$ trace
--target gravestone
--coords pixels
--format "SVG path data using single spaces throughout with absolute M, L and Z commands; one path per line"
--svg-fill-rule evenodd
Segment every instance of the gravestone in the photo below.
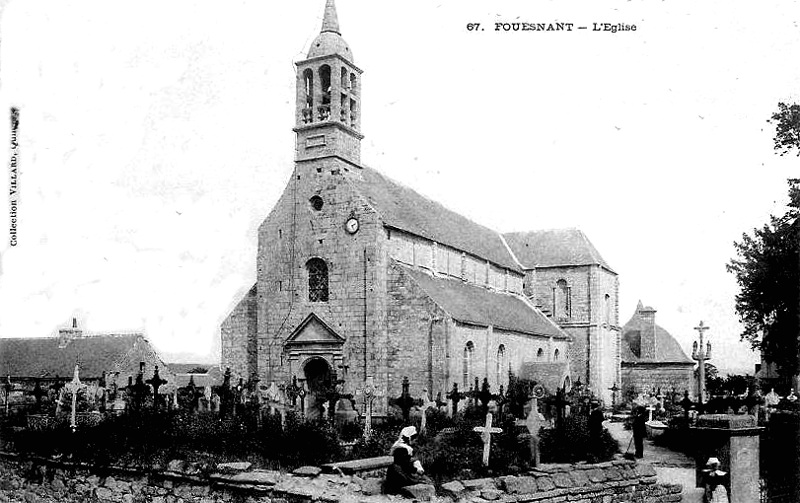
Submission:
M 74 371 L 74 376 L 72 381 L 66 385 L 66 390 L 72 394 L 72 405 L 70 426 L 73 432 L 75 432 L 77 428 L 76 416 L 77 400 L 78 392 L 85 390 L 88 387 L 79 380 L 79 365 L 76 363 Z
M 421 415 L 420 434 L 423 435 L 427 432 L 427 411 L 432 408 L 436 410 L 437 403 L 431 400 L 427 389 L 423 389 L 423 401 L 420 407 Z
M 413 406 L 417 404 L 418 401 L 411 397 L 409 389 L 409 381 L 407 376 L 404 376 L 402 383 L 402 390 L 400 396 L 389 401 L 389 403 L 401 409 L 404 423 L 409 425 L 410 419 L 410 411 Z
M 157 364 L 154 369 L 154 373 L 152 377 L 145 382 L 150 385 L 153 389 L 154 396 L 153 401 L 153 405 L 154 409 L 159 409 L 161 405 L 161 397 L 159 394 L 159 388 L 168 382 L 159 376 L 159 368 Z
M 459 393 L 458 384 L 454 382 L 452 390 L 446 395 L 448 399 L 452 402 L 452 408 L 451 417 L 456 417 L 458 410 L 458 403 L 465 398 L 465 394 L 460 392 Z
M 492 427 L 492 420 L 493 418 L 492 413 L 487 413 L 485 423 L 483 427 L 474 427 L 473 431 L 480 433 L 484 445 L 482 461 L 484 466 L 488 466 L 490 453 L 491 441 L 491 434 L 496 433 L 502 433 L 502 428 Z

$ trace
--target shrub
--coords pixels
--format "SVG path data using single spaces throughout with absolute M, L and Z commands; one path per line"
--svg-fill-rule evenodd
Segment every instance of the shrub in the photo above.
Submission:
M 541 430 L 540 442 L 541 460 L 547 462 L 573 463 L 580 461 L 598 462 L 611 459 L 615 453 L 619 452 L 619 444 L 604 427 L 599 439 L 590 439 L 588 424 L 588 417 L 584 415 L 572 415 L 562 420 L 558 428 Z

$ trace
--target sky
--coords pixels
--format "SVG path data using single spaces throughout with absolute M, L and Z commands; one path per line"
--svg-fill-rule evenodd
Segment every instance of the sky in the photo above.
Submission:
M 657 309 L 656 322 L 674 335 L 689 354 L 699 321 L 711 327 L 712 363 L 724 371 L 752 373 L 757 357 L 739 338 L 741 327 L 733 307 L 738 285 L 724 267 L 735 254 L 732 242 L 787 208 L 787 178 L 800 176 L 800 158 L 775 154 L 768 119 L 780 101 L 800 102 L 800 3 L 776 1 L 460 0 L 388 2 L 337 0 L 341 31 L 362 71 L 362 162 L 481 224 L 502 232 L 577 226 L 584 232 L 620 277 L 619 321 L 629 320 L 639 300 Z M 9 193 L 10 107 L 20 108 L 17 246 L 9 246 L 7 201 L 0 247 L 0 337 L 52 336 L 74 316 L 88 333 L 141 331 L 170 360 L 213 361 L 219 349 L 219 324 L 255 281 L 256 230 L 278 198 L 291 173 L 294 151 L 294 62 L 302 59 L 321 25 L 324 0 L 295 2 L 209 1 L 134 2 L 4 0 L 0 7 L 0 130 L 4 170 L 0 190 Z M 494 31 L 497 22 L 575 23 L 572 32 Z M 594 23 L 637 25 L 635 31 L 593 31 Z

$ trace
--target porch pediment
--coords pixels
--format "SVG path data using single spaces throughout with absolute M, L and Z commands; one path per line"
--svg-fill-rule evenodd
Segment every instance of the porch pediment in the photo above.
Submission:
M 313 346 L 335 346 L 342 345 L 346 340 L 338 334 L 315 314 L 311 312 L 295 329 L 285 343 L 286 348 L 296 347 L 294 348 Z

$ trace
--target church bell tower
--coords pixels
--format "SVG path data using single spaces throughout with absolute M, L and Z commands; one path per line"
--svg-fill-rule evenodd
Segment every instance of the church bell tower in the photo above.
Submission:
M 341 36 L 334 0 L 327 0 L 325 8 L 321 32 L 312 43 L 305 60 L 297 62 L 296 126 L 292 129 L 296 132 L 296 158 L 298 162 L 327 158 L 338 158 L 356 166 L 360 166 L 360 142 L 363 136 L 360 132 L 360 114 L 361 70 L 355 66 L 350 48 Z

